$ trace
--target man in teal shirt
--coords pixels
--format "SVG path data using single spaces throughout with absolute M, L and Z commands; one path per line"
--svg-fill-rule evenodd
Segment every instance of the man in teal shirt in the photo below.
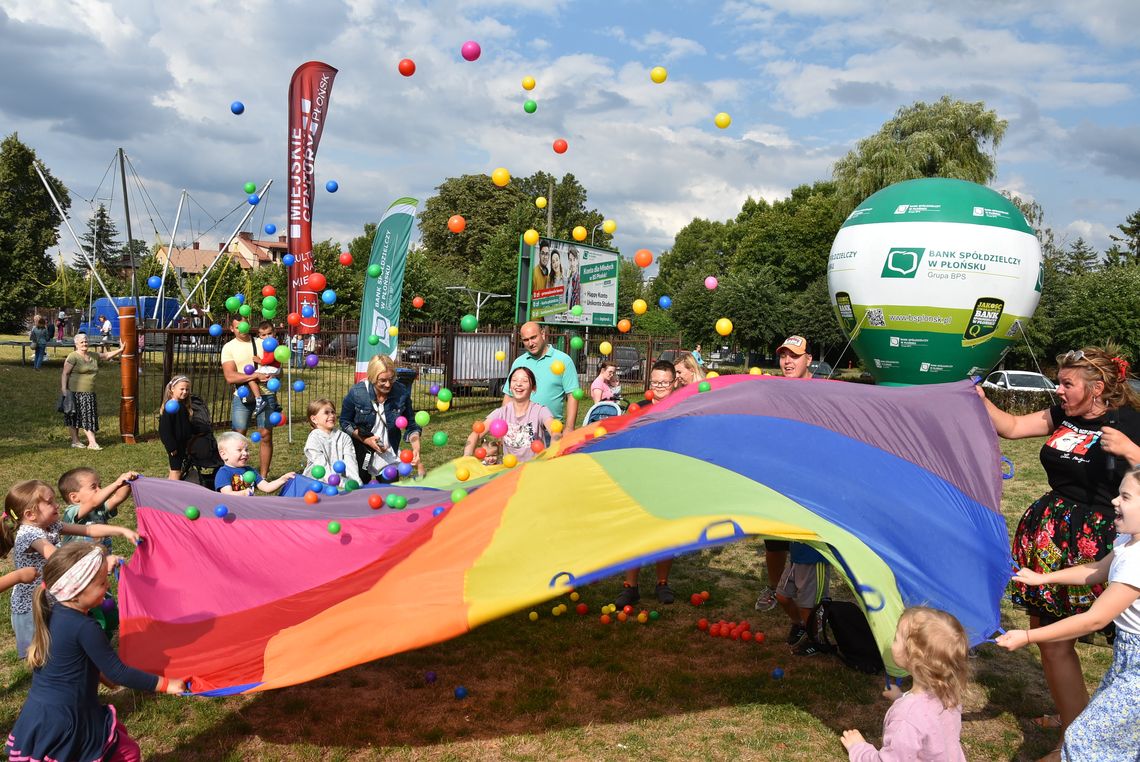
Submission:
M 579 389 L 578 375 L 573 361 L 567 354 L 548 345 L 545 328 L 534 322 L 526 322 L 520 329 L 520 340 L 527 351 L 513 362 L 510 373 L 519 367 L 527 367 L 533 372 L 537 381 L 537 388 L 532 397 L 533 401 L 548 408 L 554 417 L 564 420 L 564 433 L 574 429 L 577 413 L 577 400 L 572 393 Z M 560 361 L 563 366 L 562 374 L 556 374 L 551 370 L 554 361 Z M 504 385 L 503 403 L 510 401 L 508 390 Z

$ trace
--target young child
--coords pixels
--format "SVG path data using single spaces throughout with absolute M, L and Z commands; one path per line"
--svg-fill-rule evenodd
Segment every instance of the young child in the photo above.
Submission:
M 893 759 L 904 760 L 920 759 L 943 762 L 965 762 L 965 756 L 960 743 L 962 700 L 969 678 L 968 641 L 964 630 L 956 618 L 946 612 L 926 607 L 908 607 L 900 617 L 891 650 L 895 663 L 912 674 L 913 687 L 905 694 L 894 684 L 882 694 L 893 702 L 884 719 L 882 748 L 877 750 L 855 729 L 844 731 L 841 738 L 852 762 Z
M 304 448 L 306 464 L 303 474 L 312 478 L 312 471 L 315 465 L 324 468 L 326 477 L 334 473 L 333 464 L 339 460 L 344 464 L 345 470 L 341 478 L 359 483 L 360 477 L 353 445 L 351 437 L 339 428 L 339 421 L 335 407 L 330 400 L 322 398 L 311 401 L 307 409 L 308 418 L 313 429 L 307 438 Z
M 36 575 L 31 583 L 19 583 L 14 588 L 11 603 L 11 624 L 16 637 L 18 657 L 24 658 L 34 633 L 32 614 L 32 596 L 42 572 L 45 560 L 55 552 L 62 535 L 101 537 L 121 536 L 137 544 L 139 537 L 133 530 L 113 525 L 62 523 L 55 495 L 49 484 L 39 480 L 30 480 L 14 484 L 5 497 L 4 515 L 0 521 L 0 556 L 14 548 L 14 565 L 16 569 L 34 568 Z
M 103 602 L 114 558 L 106 558 L 101 545 L 76 543 L 60 549 L 43 566 L 43 584 L 37 587 L 32 607 L 36 630 L 26 658 L 33 671 L 31 688 L 7 742 L 10 760 L 142 760 L 140 749 L 118 719 L 114 705 L 102 705 L 97 695 L 100 673 L 112 682 L 137 690 L 176 694 L 184 692 L 184 683 L 124 666 L 97 624 L 86 613 Z
M 69 503 L 61 514 L 64 522 L 78 524 L 109 524 L 111 519 L 117 516 L 119 505 L 130 496 L 130 483 L 140 475 L 134 472 L 125 472 L 114 482 L 106 487 L 101 487 L 99 474 L 94 469 L 87 467 L 78 467 L 70 470 L 62 475 L 58 482 L 59 495 Z M 111 539 L 107 537 L 101 541 L 107 551 L 111 552 Z M 75 540 L 72 536 L 61 539 L 64 544 Z
M 1048 584 L 1083 585 L 1109 584 L 1089 610 L 1036 629 L 1008 631 L 996 639 L 997 644 L 1012 651 L 1031 643 L 1070 640 L 1101 630 L 1111 621 L 1117 625 L 1112 664 L 1086 708 L 1066 729 L 1061 753 L 1064 760 L 1135 759 L 1140 747 L 1140 467 L 1133 467 L 1122 480 L 1118 496 L 1112 501 L 1115 511 L 1114 527 L 1118 533 L 1111 552 L 1100 560 L 1043 574 L 1022 567 L 1013 580 L 1032 586 Z
M 260 323 L 258 329 L 258 339 L 256 346 L 262 355 L 256 357 L 258 364 L 254 373 L 276 377 L 280 372 L 281 366 L 279 361 L 277 361 L 273 351 L 267 351 L 263 349 L 265 340 L 271 338 L 275 340 L 273 324 L 266 319 Z M 267 403 L 267 398 L 271 396 L 275 397 L 274 393 L 263 393 L 260 383 L 257 379 L 248 382 L 248 387 L 255 400 L 254 417 L 261 413 Z
M 249 440 L 239 432 L 230 431 L 218 436 L 219 453 L 225 465 L 217 469 L 215 476 L 215 489 L 226 494 L 254 495 L 256 489 L 265 492 L 274 492 L 281 488 L 288 480 L 295 476 L 295 472 L 288 472 L 272 482 L 268 481 L 255 470 L 247 465 L 249 457 Z M 243 477 L 247 472 L 252 474 L 252 481 L 247 481 Z
M 786 642 L 800 655 L 814 655 L 819 650 L 811 648 L 816 644 L 808 625 L 812 612 L 820 603 L 828 589 L 830 580 L 830 569 L 823 556 L 807 544 L 792 542 L 790 548 L 791 563 L 786 566 L 778 582 L 775 595 L 776 601 L 793 622 Z

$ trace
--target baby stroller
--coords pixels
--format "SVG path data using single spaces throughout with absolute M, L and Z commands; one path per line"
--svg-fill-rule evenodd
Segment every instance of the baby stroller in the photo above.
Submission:
M 214 489 L 214 482 L 217 469 L 224 465 L 219 452 L 217 442 L 214 436 L 212 422 L 208 407 L 203 399 L 192 394 L 189 399 L 189 412 L 192 434 L 186 446 L 186 457 L 182 467 L 181 480 L 197 479 L 198 483 L 210 489 Z
M 624 411 L 622 406 L 623 400 L 603 400 L 594 404 L 587 412 L 585 416 L 583 425 L 596 423 L 607 418 L 621 415 Z

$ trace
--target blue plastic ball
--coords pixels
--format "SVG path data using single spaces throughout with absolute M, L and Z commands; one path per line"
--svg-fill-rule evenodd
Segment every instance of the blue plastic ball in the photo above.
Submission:
M 335 193 L 339 188 L 337 181 L 333 180 L 327 181 L 325 186 L 327 192 L 331 193 Z
M 281 384 L 280 380 L 277 378 L 270 378 L 266 384 L 267 388 L 270 392 L 276 392 L 280 390 Z
M 287 267 L 292 267 L 295 263 L 295 256 L 291 254 L 285 254 L 282 258 L 282 264 Z
M 223 518 L 228 515 L 229 511 L 228 507 L 223 504 L 218 504 L 214 509 L 214 515 L 219 518 Z
M 397 465 L 397 472 L 399 476 L 406 477 L 411 475 L 414 470 L 412 465 L 408 463 L 401 463 Z
M 275 411 L 269 414 L 269 422 L 271 426 L 277 426 L 281 424 L 283 417 L 281 413 Z
M 382 469 L 381 474 L 383 479 L 390 482 L 394 481 L 398 478 L 399 474 L 397 467 L 393 465 L 387 465 Z
M 263 352 L 272 352 L 279 346 L 279 342 L 274 337 L 270 336 L 261 341 Z
M 316 313 L 315 308 L 309 304 L 305 304 L 301 310 L 302 317 L 307 318 L 312 318 Z
M 436 517 L 443 514 L 445 510 L 444 506 L 438 506 L 432 510 L 432 515 Z
M 659 306 L 663 309 L 669 309 L 672 305 L 672 301 L 670 297 L 666 295 L 664 295 L 659 298 L 658 302 Z
M 454 691 L 454 695 L 457 700 L 465 699 L 468 695 L 468 690 L 463 686 L 457 686 Z
M 293 384 L 293 390 L 298 393 L 303 392 L 306 387 L 304 380 L 296 380 Z
M 210 336 L 215 337 L 219 337 L 223 334 L 223 329 L 221 325 L 217 324 L 212 324 L 209 328 L 209 332 Z
M 238 298 L 239 303 L 244 304 L 245 300 L 245 296 L 244 293 L 240 293 L 236 294 L 236 296 L 237 300 Z
M 264 232 L 269 235 L 275 234 L 277 230 L 276 225 L 272 223 L 266 223 L 264 227 Z
M 344 474 L 346 471 L 346 465 L 343 461 L 337 460 L 332 465 L 334 472 L 338 474 Z
M 772 670 L 771 675 L 773 679 L 778 680 L 784 678 L 784 671 L 781 667 L 777 667 Z
M 247 386 L 243 385 L 242 386 L 238 386 L 237 391 L 238 396 L 243 399 L 249 395 L 249 390 Z
M 260 200 L 259 196 L 256 194 L 250 194 L 247 199 L 248 203 L 251 205 L 257 205 Z
M 255 443 L 260 442 L 262 438 L 260 432 L 255 431 L 250 434 L 250 440 Z
M 331 289 L 326 289 L 321 294 L 321 299 L 324 304 L 331 305 L 335 303 L 337 299 L 337 296 L 335 291 Z
M 157 275 L 151 275 L 147 280 L 147 284 L 149 288 L 157 290 L 162 284 L 162 278 Z
M 324 485 L 319 482 L 315 481 L 308 484 L 306 488 L 306 492 L 314 492 L 319 494 L 322 492 Z
M 240 115 L 244 112 L 245 108 L 244 104 L 240 101 L 235 101 L 230 104 L 230 108 L 231 112 L 235 115 Z
M 338 493 L 337 487 L 329 485 L 323 488 L 323 494 L 327 496 L 336 496 Z
M 177 413 L 181 407 L 179 402 L 174 399 L 170 399 L 164 404 L 164 408 L 165 412 L 172 414 Z

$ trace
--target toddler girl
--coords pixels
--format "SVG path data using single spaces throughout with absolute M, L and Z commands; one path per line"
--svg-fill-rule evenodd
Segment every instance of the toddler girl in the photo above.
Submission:
M 141 760 L 140 749 L 117 718 L 114 706 L 103 706 L 97 698 L 100 673 L 113 682 L 133 689 L 178 694 L 186 690 L 183 682 L 138 671 L 123 664 L 98 625 L 86 613 L 103 602 L 114 557 L 106 557 L 100 544 L 72 543 L 56 551 L 43 566 L 43 584 L 37 587 L 33 604 L 35 631 L 26 659 L 33 670 L 31 689 L 7 741 L 9 759 L 38 759 L 130 761 Z
M 891 650 L 895 663 L 913 676 L 913 688 L 905 694 L 894 684 L 883 695 L 894 702 L 884 718 L 882 750 L 877 750 L 855 729 L 844 731 L 841 739 L 851 761 L 924 759 L 933 761 L 964 762 L 965 756 L 960 744 L 962 698 L 968 681 L 968 641 L 964 630 L 956 618 L 946 612 L 926 607 L 906 608 L 899 620 Z
M 1089 610 L 1036 629 L 1010 631 L 998 637 L 995 642 L 1011 651 L 1029 644 L 1074 639 L 1103 629 L 1111 621 L 1116 625 L 1112 664 L 1086 708 L 1066 729 L 1060 756 L 1066 760 L 1134 759 L 1140 747 L 1140 540 L 1140 467 L 1133 467 L 1122 479 L 1118 496 L 1112 500 L 1117 535 L 1111 552 L 1099 560 L 1043 574 L 1022 567 L 1013 579 L 1027 585 L 1108 585 Z
M 54 491 L 47 483 L 39 480 L 30 480 L 15 484 L 6 495 L 4 513 L 0 521 L 0 556 L 14 548 L 14 565 L 17 570 L 32 567 L 37 575 L 32 583 L 15 584 L 11 602 L 11 624 L 16 637 L 18 657 L 25 658 L 34 633 L 32 598 L 47 558 L 55 552 L 62 534 L 100 538 L 117 536 L 123 537 L 137 544 L 139 537 L 134 531 L 120 526 L 105 524 L 84 524 L 62 523 Z

